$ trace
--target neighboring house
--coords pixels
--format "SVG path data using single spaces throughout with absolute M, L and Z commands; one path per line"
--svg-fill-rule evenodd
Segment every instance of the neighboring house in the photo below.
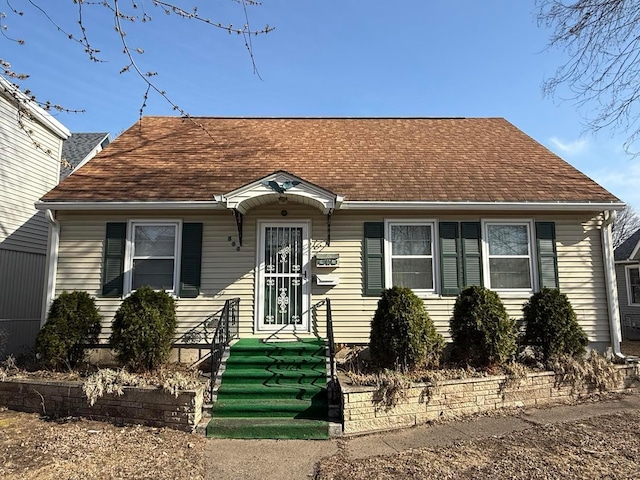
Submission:
M 59 178 L 62 143 L 70 134 L 64 126 L 44 110 L 40 108 L 8 81 L 0 76 L 0 331 L 9 338 L 4 354 L 17 354 L 33 347 L 33 342 L 40 327 L 43 299 L 48 229 L 48 224 L 43 211 L 37 211 L 34 206 L 35 202 L 58 183 Z
M 620 313 L 622 324 L 622 332 L 624 340 L 640 340 L 640 228 L 635 233 L 614 250 L 618 293 Z
M 110 143 L 110 137 L 109 133 L 101 132 L 93 133 L 72 133 L 70 137 L 64 141 L 62 149 L 62 156 L 63 162 L 60 173 L 60 182 L 72 173 L 76 171 L 103 149 Z
M 521 318 L 523 303 L 542 286 L 557 287 L 568 296 L 593 347 L 619 352 L 620 331 L 611 242 L 611 212 L 625 206 L 620 200 L 502 118 L 204 118 L 146 117 L 121 135 L 87 165 L 44 196 L 37 208 L 52 212 L 57 222 L 49 256 L 52 268 L 50 299 L 64 290 L 85 290 L 95 297 L 104 317 L 103 342 L 108 339 L 110 322 L 123 297 L 145 283 L 176 295 L 180 336 L 195 328 L 229 298 L 240 297 L 240 337 L 326 335 L 324 306 L 318 304 L 327 297 L 331 299 L 335 336 L 338 343 L 365 343 L 369 341 L 370 323 L 382 289 L 396 284 L 411 287 L 423 300 L 439 332 L 449 339 L 449 321 L 457 292 L 466 285 L 481 284 L 498 291 L 512 317 Z

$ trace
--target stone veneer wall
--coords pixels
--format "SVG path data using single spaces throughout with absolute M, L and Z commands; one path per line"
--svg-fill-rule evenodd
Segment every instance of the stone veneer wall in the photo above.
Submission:
M 406 398 L 398 401 L 397 405 L 388 407 L 374 400 L 375 387 L 352 386 L 341 381 L 343 408 L 343 434 L 359 434 L 418 425 L 430 421 L 455 417 L 509 407 L 533 407 L 553 404 L 568 403 L 589 392 L 589 388 L 573 385 L 552 372 L 531 373 L 513 385 L 506 376 L 495 376 L 457 380 L 442 381 L 435 388 L 429 384 L 416 384 L 406 391 Z M 637 366 L 618 366 L 620 380 L 614 391 L 637 390 L 639 370 Z
M 88 419 L 111 422 L 119 425 L 128 424 L 139 424 L 156 427 L 166 427 L 189 432 L 194 431 L 202 416 L 203 398 L 203 388 L 181 391 L 177 397 L 159 388 L 147 387 L 124 387 L 124 395 L 107 394 L 97 400 L 94 405 L 90 406 L 79 382 L 65 381 L 41 381 L 34 379 L 8 378 L 4 381 L 0 381 L 0 404 L 12 410 L 39 413 L 55 417 L 80 416 Z

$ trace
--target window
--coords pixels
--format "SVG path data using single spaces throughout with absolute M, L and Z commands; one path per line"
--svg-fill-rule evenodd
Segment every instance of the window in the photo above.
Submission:
M 418 292 L 434 291 L 434 246 L 433 237 L 434 227 L 433 223 L 403 222 L 387 222 L 386 248 L 388 252 L 386 266 L 387 273 L 386 277 L 388 286 L 395 286 L 406 287 Z
M 640 305 L 640 268 L 637 266 L 627 266 L 626 269 L 627 284 L 628 300 L 629 305 Z
M 497 290 L 533 290 L 531 234 L 530 222 L 498 223 L 486 222 L 485 227 L 485 284 L 490 288 Z
M 178 250 L 178 240 L 179 222 L 132 222 L 130 233 L 130 261 L 128 265 L 130 291 L 134 290 L 146 284 L 154 289 L 176 292 L 176 286 Z

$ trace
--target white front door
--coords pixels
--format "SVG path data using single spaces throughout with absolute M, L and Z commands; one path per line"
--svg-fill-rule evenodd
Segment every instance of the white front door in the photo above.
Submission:
M 288 331 L 309 332 L 308 312 L 310 283 L 308 277 L 309 247 L 308 235 L 309 227 L 307 223 L 288 223 L 259 223 L 259 232 L 256 295 L 257 328 L 261 331 Z

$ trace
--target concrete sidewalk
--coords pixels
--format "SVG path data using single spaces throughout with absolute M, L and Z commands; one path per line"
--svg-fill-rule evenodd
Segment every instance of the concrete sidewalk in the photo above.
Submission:
M 640 409 L 640 395 L 623 395 L 619 399 L 537 409 L 524 409 L 499 415 L 455 420 L 433 425 L 425 425 L 407 429 L 361 436 L 336 438 L 324 441 L 284 440 L 235 440 L 211 439 L 206 454 L 206 469 L 210 479 L 261 479 L 298 480 L 313 477 L 315 464 L 323 458 L 339 452 L 349 458 L 361 458 L 379 455 L 387 455 L 418 448 L 446 446 L 459 441 L 480 439 L 528 429 L 538 425 L 555 424 L 615 413 Z

